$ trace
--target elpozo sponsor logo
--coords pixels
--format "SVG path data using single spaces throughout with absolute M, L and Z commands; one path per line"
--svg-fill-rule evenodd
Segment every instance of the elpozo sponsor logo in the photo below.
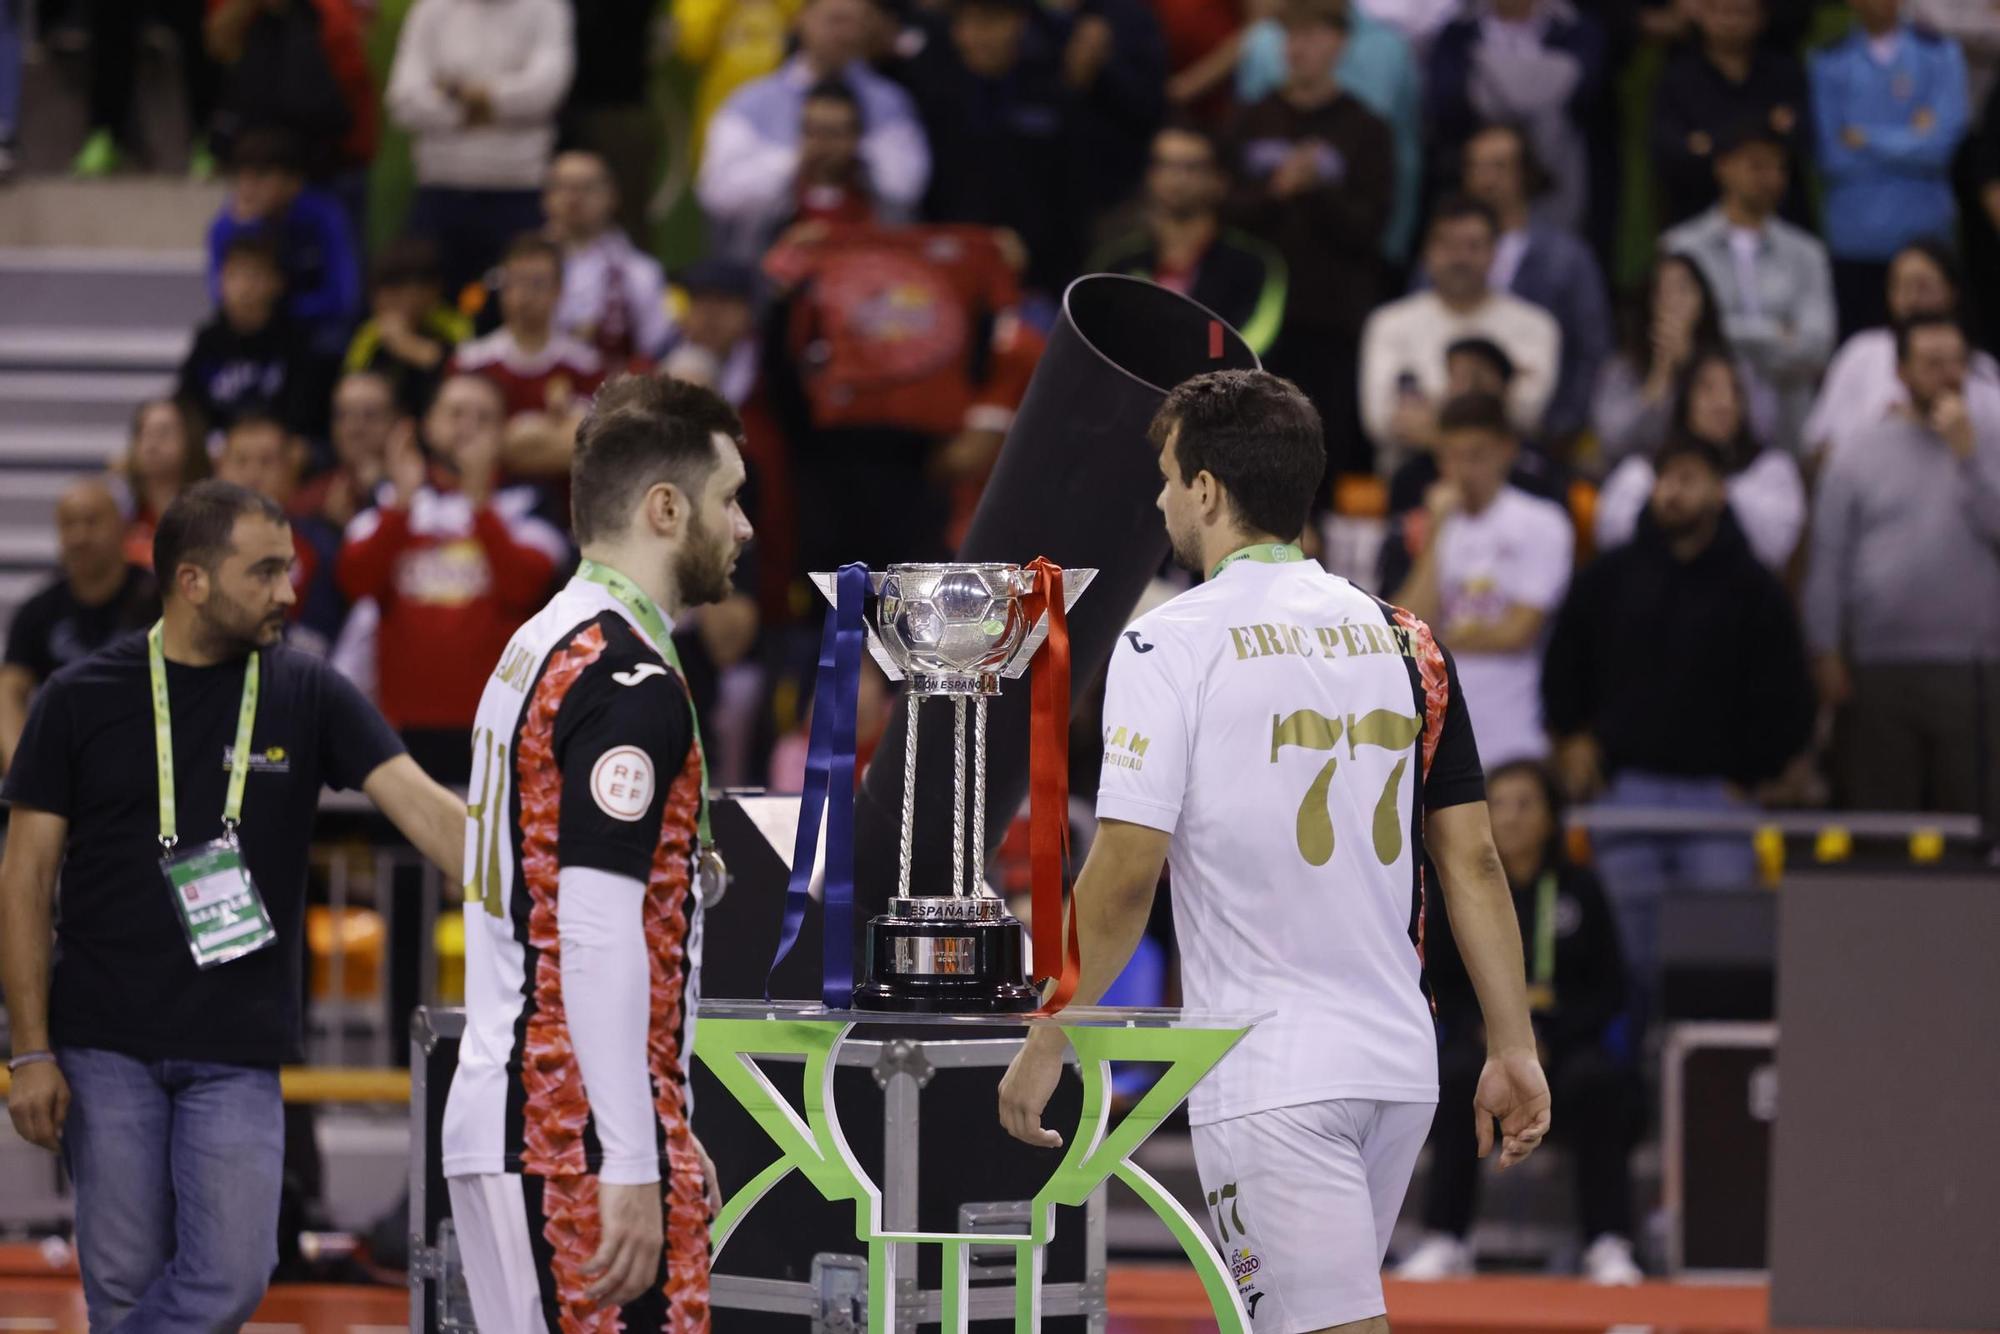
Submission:
M 258 750 L 252 750 L 248 766 L 250 773 L 288 774 L 291 770 L 289 752 L 284 746 L 271 746 Z M 225 772 L 234 767 L 235 755 L 233 744 L 225 744 L 221 765 Z

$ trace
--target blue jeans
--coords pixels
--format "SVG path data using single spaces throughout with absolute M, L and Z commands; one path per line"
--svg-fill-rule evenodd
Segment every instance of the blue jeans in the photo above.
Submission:
M 63 1132 L 63 1151 L 76 1193 L 77 1246 L 91 1330 L 141 1334 L 238 1328 L 253 1316 L 277 1261 L 277 1229 L 284 1146 L 283 1110 L 276 1070 L 177 1060 L 148 1062 L 104 1050 L 68 1047 L 56 1053 L 73 1098 Z
M 1669 890 L 1731 890 L 1755 887 L 1758 878 L 1751 837 L 1738 833 L 1630 834 L 1593 836 L 1594 861 L 1614 911 L 1629 978 L 1639 995 L 1652 994 L 1658 985 L 1658 911 L 1661 896 Z M 1721 778 L 1690 778 L 1621 770 L 1610 782 L 1596 804 L 1607 807 L 1736 812 L 1746 807 Z

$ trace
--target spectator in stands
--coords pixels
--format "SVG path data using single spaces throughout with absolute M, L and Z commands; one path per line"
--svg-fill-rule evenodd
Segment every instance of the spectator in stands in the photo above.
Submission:
M 665 303 L 664 274 L 657 260 L 640 250 L 616 224 L 617 187 L 606 161 L 591 152 L 572 151 L 559 154 L 551 165 L 544 200 L 548 235 L 562 250 L 562 288 L 554 319 L 557 330 L 598 350 L 609 366 L 637 360 L 649 364 L 663 354 L 673 331 Z
M 782 222 L 818 221 L 830 224 L 872 222 L 878 212 L 860 151 L 865 135 L 862 106 L 847 83 L 836 78 L 822 81 L 808 91 L 802 108 L 800 131 L 800 159 L 796 177 L 795 210 Z
M 1783 578 L 1804 531 L 1808 500 L 1798 463 L 1789 449 L 1764 447 L 1750 430 L 1748 395 L 1731 357 L 1715 348 L 1697 354 L 1675 394 L 1674 434 L 1685 434 L 1720 449 L 1725 463 L 1728 506 L 1758 559 Z M 1595 504 L 1595 537 L 1598 550 L 1609 550 L 1631 541 L 1658 478 L 1649 454 L 1630 454 L 1606 477 Z
M 594 156 L 603 163 L 611 181 L 613 218 L 628 237 L 644 237 L 647 231 L 646 209 L 653 193 L 665 137 L 665 122 L 650 104 L 650 88 L 658 43 L 653 29 L 661 7 L 657 0 L 601 0 L 597 3 L 573 5 L 576 69 L 560 118 L 562 144 Z
M 1103 246 L 1085 266 L 1091 272 L 1116 272 L 1146 278 L 1192 298 L 1226 320 L 1260 356 L 1268 351 L 1284 321 L 1288 277 L 1283 258 L 1267 243 L 1223 223 L 1220 211 L 1228 186 L 1219 144 L 1209 133 L 1190 122 L 1176 122 L 1155 134 L 1145 181 L 1143 225 Z
M 98 650 L 119 634 L 149 626 L 159 615 L 158 593 L 148 569 L 126 561 L 123 551 L 124 524 L 116 502 L 103 480 L 91 479 L 73 483 L 56 503 L 60 574 L 20 605 L 8 627 L 4 663 L 0 663 L 0 772 L 9 768 L 35 692 L 54 672 Z
M 1955 41 L 1960 47 L 1966 68 L 1968 107 L 1987 108 L 2000 71 L 2000 13 L 1985 5 L 1965 0 L 1908 0 L 1906 13 L 1913 24 L 1936 32 Z
M 1797 617 L 1784 587 L 1754 556 L 1729 510 L 1726 461 L 1718 447 L 1689 435 L 1674 435 L 1655 457 L 1657 481 L 1633 541 L 1584 566 L 1556 618 L 1542 669 L 1544 716 L 1557 747 L 1558 770 L 1570 798 L 1615 807 L 1723 812 L 1742 809 L 1755 786 L 1780 774 L 1809 741 L 1814 711 Z M 1617 911 L 1624 955 L 1636 985 L 1652 987 L 1657 967 L 1655 916 L 1660 895 L 1667 889 L 1734 889 L 1755 883 L 1751 840 L 1741 834 L 1605 834 L 1594 839 L 1597 865 Z
M 460 879 L 465 802 L 422 777 L 373 710 L 325 664 L 271 647 L 290 594 L 286 524 L 275 505 L 240 488 L 210 480 L 179 497 L 160 521 L 157 567 L 164 573 L 164 613 L 156 636 L 128 636 L 47 684 L 36 701 L 0 795 L 12 807 L 0 884 L 0 967 L 14 1051 L 8 1111 L 25 1140 L 61 1155 L 75 1192 L 78 1258 L 91 1325 L 101 1329 L 240 1330 L 256 1310 L 276 1262 L 286 1129 L 277 1067 L 300 1059 L 307 855 L 322 787 L 360 788 L 454 884 Z M 250 660 L 260 668 L 248 746 L 232 747 Z M 209 897 L 258 904 L 257 916 L 191 920 Z M 228 796 L 232 768 L 247 787 L 238 824 Z M 154 768 L 155 744 L 178 741 Z
M 1817 157 L 1825 184 L 1826 237 L 1833 264 L 1842 336 L 1882 322 L 1885 270 L 1898 249 L 1916 239 L 1952 233 L 1956 211 L 1948 170 L 1969 122 L 1964 61 L 1956 42 L 1904 21 L 1898 0 L 1851 0 L 1858 28 L 1840 43 L 1813 55 L 1810 70 Z
M 603 377 L 603 363 L 595 350 L 555 330 L 554 317 L 563 284 L 562 251 L 548 238 L 533 233 L 516 239 L 501 265 L 500 294 L 503 322 L 494 332 L 460 346 L 451 360 L 452 371 L 484 375 L 500 388 L 506 414 L 501 461 L 508 477 L 549 483 L 558 521 L 567 528 L 567 479 L 576 428 Z
M 202 40 L 202 6 L 192 0 L 90 0 L 85 7 L 89 29 L 89 133 L 71 168 L 74 174 L 85 178 L 105 177 L 120 168 L 126 136 L 133 132 L 132 111 L 138 80 L 138 50 L 142 29 L 160 23 L 172 32 L 190 132 L 189 175 L 203 181 L 214 175 L 215 163 L 207 138 L 216 107 L 217 77 Z
M 1694 39 L 1671 49 L 1651 106 L 1650 130 L 1658 216 L 1667 227 L 1682 223 L 1715 204 L 1719 190 L 1713 155 L 1718 141 L 1754 121 L 1781 140 L 1794 170 L 1778 211 L 1789 221 L 1804 227 L 1810 224 L 1803 184 L 1811 147 L 1808 87 L 1804 68 L 1793 51 L 1766 39 L 1764 0 L 1694 0 Z
M 1349 27 L 1335 71 L 1336 82 L 1389 125 L 1394 138 L 1396 187 L 1391 215 L 1384 238 L 1385 255 L 1396 266 L 1407 261 L 1413 243 L 1422 188 L 1423 110 L 1419 70 L 1408 39 L 1397 29 L 1351 0 L 1345 5 Z M 1274 16 L 1251 23 L 1241 34 L 1235 68 L 1235 91 L 1239 105 L 1250 106 L 1282 88 L 1287 80 L 1285 28 Z
M 1523 938 L 1531 1015 L 1549 1083 L 1566 1114 L 1556 1141 L 1572 1148 L 1578 1220 L 1588 1245 L 1581 1260 L 1584 1278 L 1601 1285 L 1636 1285 L 1643 1275 L 1633 1255 L 1630 1153 L 1642 1123 L 1644 1093 L 1638 1070 L 1614 1051 L 1614 1026 L 1624 1010 L 1627 984 L 1612 910 L 1596 873 L 1565 855 L 1563 804 L 1548 769 L 1530 761 L 1495 768 L 1485 781 L 1494 839 L 1510 887 Z M 1439 1031 L 1440 1109 L 1430 1134 L 1431 1162 L 1423 1214 L 1427 1237 L 1394 1272 L 1399 1279 L 1421 1281 L 1471 1276 L 1476 1266 L 1468 1238 L 1478 1207 L 1480 1169 L 1475 1138 L 1463 1121 L 1462 1107 L 1473 1100 L 1487 1050 L 1476 999 L 1439 896 L 1426 903 L 1425 971 L 1436 997 Z
M 1285 318 L 1266 364 L 1301 386 L 1322 414 L 1332 472 L 1366 471 L 1368 446 L 1359 435 L 1353 365 L 1362 327 L 1384 288 L 1380 244 L 1392 205 L 1395 177 L 1393 140 L 1387 125 L 1340 85 L 1335 75 L 1346 40 L 1348 11 L 1344 0 L 1286 0 L 1282 8 L 1288 76 L 1284 89 L 1245 109 L 1231 129 L 1230 158 L 1238 183 L 1228 201 L 1240 225 L 1277 247 L 1290 275 Z
M 1708 280 L 1729 345 L 1775 393 L 1780 415 L 1775 443 L 1796 448 L 1816 387 L 1833 350 L 1837 322 L 1832 276 L 1826 248 L 1815 236 L 1775 216 L 1788 184 L 1785 139 L 1760 118 L 1734 126 L 1716 143 L 1713 161 L 1721 198 L 1714 207 L 1662 236 L 1662 248 L 1692 258 Z
M 424 237 L 403 237 L 389 243 L 376 255 L 371 276 L 370 315 L 356 332 L 346 351 L 346 371 L 372 370 L 389 378 L 403 412 L 416 416 L 426 410 L 453 349 L 471 337 L 471 322 L 443 300 L 442 279 L 434 244 Z
M 325 415 L 325 370 L 283 311 L 284 273 L 275 240 L 253 233 L 232 238 L 220 259 L 219 312 L 200 328 L 179 370 L 177 395 L 195 408 L 211 430 L 224 431 L 240 416 L 253 413 L 275 417 L 294 433 L 318 437 Z
M 1142 175 L 1152 134 L 1162 122 L 1166 108 L 1166 50 L 1160 24 L 1148 0 L 1043 0 L 1032 7 L 1035 24 L 1056 60 L 1072 110 L 1075 144 L 1067 158 L 1075 174 L 1070 191 L 1080 212 L 1074 222 L 1080 237 L 1088 237 L 1102 215 L 1129 199 Z M 1083 246 L 1076 242 L 1071 251 L 1072 264 L 1082 258 Z
M 1542 308 L 1555 318 L 1560 334 L 1561 355 L 1554 389 L 1542 419 L 1539 435 L 1558 456 L 1567 455 L 1566 445 L 1587 428 L 1597 378 L 1612 337 L 1610 306 L 1603 277 L 1594 255 L 1574 234 L 1536 222 L 1532 215 L 1533 200 L 1546 183 L 1523 131 L 1511 126 L 1487 126 L 1467 140 L 1462 163 L 1462 187 L 1466 196 L 1490 208 L 1500 228 L 1488 284 Z
M 1861 809 L 1962 811 L 2000 818 L 2000 628 L 2000 417 L 1967 396 L 1967 340 L 1951 318 L 1930 314 L 1898 325 L 1896 349 L 1908 400 L 1834 449 L 1819 480 L 1813 518 L 1812 556 L 1805 596 L 1807 631 L 1823 703 L 1841 710 L 1837 783 L 1846 804 Z
M 341 205 L 332 195 L 308 185 L 300 145 L 288 130 L 259 128 L 247 131 L 235 141 L 230 155 L 231 183 L 229 198 L 208 231 L 209 290 L 212 301 L 219 302 L 223 258 L 233 240 L 246 235 L 267 236 L 277 248 L 285 276 L 285 312 L 316 355 L 336 358 L 345 347 L 361 307 L 361 285 L 358 246 Z
M 1592 138 L 1603 130 L 1599 123 L 1607 71 L 1606 38 L 1596 19 L 1561 0 L 1481 0 L 1442 29 L 1430 54 L 1426 90 L 1434 146 L 1450 163 L 1482 124 L 1518 123 L 1548 175 L 1548 188 L 1537 206 L 1542 221 L 1553 227 L 1598 238 L 1609 235 L 1610 182 L 1592 182 Z
M 869 69 L 862 60 L 870 16 L 870 0 L 807 0 L 797 22 L 799 53 L 777 71 L 739 87 L 715 113 L 708 127 L 696 189 L 710 224 L 711 250 L 718 256 L 753 264 L 761 257 L 771 226 L 794 208 L 801 155 L 800 130 L 805 93 L 826 78 L 838 78 L 848 84 L 860 105 L 865 132 L 861 148 L 871 190 L 887 218 L 907 218 L 922 197 L 931 171 L 931 154 L 913 103 L 903 89 Z
M 741 411 L 757 383 L 761 350 L 756 318 L 758 286 L 756 270 L 724 260 L 702 260 L 686 268 L 677 281 L 687 301 L 677 332 L 678 336 L 661 369 L 664 374 L 708 386 Z
M 1089 219 L 1080 182 L 1090 165 L 1082 147 L 1082 118 L 1056 55 L 1034 40 L 1033 5 L 1025 0 L 953 0 L 906 73 L 932 148 L 931 175 L 923 206 L 927 219 L 1010 228 L 1028 248 L 1027 287 L 1054 296 L 1081 263 Z
M 541 226 L 541 192 L 556 139 L 555 115 L 571 82 L 574 64 L 571 7 L 560 0 L 416 0 L 403 24 L 386 93 L 389 113 L 412 137 L 418 187 L 408 223 L 412 231 L 436 241 L 449 293 L 455 293 L 487 272 L 513 237 Z
M 1660 253 L 1641 291 L 1641 299 L 1629 309 L 1619 347 L 1602 369 L 1593 402 L 1593 419 L 1601 463 L 1609 467 L 1631 454 L 1649 455 L 1665 442 L 1676 407 L 1675 393 L 1699 352 L 1727 348 L 1718 305 L 1700 267 L 1690 257 Z M 1738 371 L 1749 391 L 1752 433 L 1768 440 L 1776 428 L 1776 405 L 1769 389 L 1739 360 Z
M 150 571 L 152 564 L 152 541 L 159 517 L 183 490 L 210 475 L 211 465 L 205 442 L 205 428 L 193 406 L 181 398 L 164 398 L 146 401 L 134 412 L 126 454 L 114 470 L 129 493 L 124 544 L 125 561 Z
M 377 490 L 386 477 L 386 462 L 390 441 L 397 432 L 415 429 L 397 402 L 391 380 L 377 372 L 364 370 L 345 373 L 336 387 L 333 399 L 331 434 L 335 466 L 297 488 L 286 506 L 292 517 L 315 517 L 331 525 L 335 533 L 342 533 L 358 512 L 376 503 Z
M 1507 406 L 1513 429 L 1522 436 L 1535 437 L 1540 431 L 1561 363 L 1562 336 L 1556 321 L 1545 310 L 1491 285 L 1498 235 L 1495 215 L 1482 204 L 1456 197 L 1434 208 L 1423 259 L 1432 287 L 1384 306 L 1370 315 L 1361 345 L 1360 370 L 1362 417 L 1376 446 L 1376 471 L 1390 477 L 1412 452 L 1427 450 L 1437 442 L 1436 414 L 1446 373 L 1445 352 L 1451 344 L 1469 336 L 1484 336 L 1504 348 L 1515 370 Z
M 1851 335 L 1834 357 L 1803 432 L 1803 453 L 1817 460 L 1845 434 L 1876 425 L 1895 408 L 1908 402 L 1908 391 L 1899 372 L 1893 327 L 1875 327 Z M 1955 258 L 1942 242 L 1923 240 L 1904 246 L 1891 262 L 1886 281 L 1885 302 L 1892 325 L 1924 316 L 1964 316 L 1963 285 Z M 1968 365 L 1967 396 L 1975 402 L 2000 391 L 2000 365 L 1985 351 L 1973 351 Z
M 386 469 L 392 493 L 387 504 L 360 514 L 348 528 L 338 564 L 339 585 L 349 599 L 373 598 L 380 606 L 377 680 L 382 710 L 424 769 L 442 782 L 465 782 L 470 766 L 470 732 L 483 682 L 514 631 L 544 600 L 556 567 L 569 553 L 556 528 L 530 514 L 536 498 L 529 488 L 498 488 L 505 402 L 493 380 L 459 373 L 446 380 L 424 422 L 424 435 L 444 466 L 433 472 L 419 443 L 403 435 L 393 439 Z
M 1434 626 L 1453 651 L 1464 696 L 1479 737 L 1481 758 L 1490 768 L 1519 759 L 1541 759 L 1547 752 L 1538 694 L 1540 646 L 1547 617 L 1560 602 L 1570 577 L 1575 541 L 1569 517 L 1560 506 L 1517 489 L 1506 480 L 1518 446 L 1503 400 L 1482 394 L 1447 401 L 1437 417 L 1439 479 L 1426 493 L 1413 569 L 1391 600 Z
M 295 596 L 286 613 L 286 645 L 291 648 L 324 658 L 338 635 L 346 609 L 333 580 L 333 566 L 340 547 L 340 530 L 310 514 L 288 518 L 288 526 L 295 556 L 289 572 Z M 304 442 L 289 434 L 283 424 L 267 416 L 247 414 L 236 420 L 225 434 L 216 459 L 216 477 L 267 498 L 283 510 L 288 510 L 297 490 L 307 450 Z
M 206 47 L 222 72 L 223 88 L 216 129 L 217 145 L 230 156 L 237 137 L 261 127 L 285 130 L 304 146 L 304 164 L 313 179 L 323 183 L 344 205 L 352 232 L 359 236 L 365 221 L 366 175 L 375 155 L 379 130 L 377 96 L 368 62 L 360 5 L 351 0 L 210 0 L 205 27 Z

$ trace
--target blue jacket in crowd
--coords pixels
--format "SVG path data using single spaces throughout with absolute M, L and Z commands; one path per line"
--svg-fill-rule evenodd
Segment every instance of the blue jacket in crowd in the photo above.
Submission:
M 242 222 L 225 206 L 214 220 L 208 235 L 208 270 L 211 301 L 220 308 L 220 275 L 224 253 L 235 238 L 245 234 L 269 234 L 278 247 L 287 285 L 285 313 L 306 335 L 316 351 L 339 353 L 361 314 L 363 295 L 359 251 L 344 209 L 331 194 L 309 186 L 299 192 L 284 217 L 274 223 Z
M 1826 185 L 1824 234 L 1831 254 L 1837 259 L 1885 262 L 1913 239 L 1951 236 L 1956 220 L 1949 165 L 1968 125 L 1965 60 L 1957 43 L 1928 29 L 1905 23 L 1890 36 L 1887 62 L 1880 60 L 1866 31 L 1857 29 L 1844 40 L 1812 56 L 1810 76 L 1819 165 Z M 1848 130 L 1859 132 L 1858 147 L 1848 142 Z

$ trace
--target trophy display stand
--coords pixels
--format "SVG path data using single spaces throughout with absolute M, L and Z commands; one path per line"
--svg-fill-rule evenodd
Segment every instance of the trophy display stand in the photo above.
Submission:
M 715 1305 L 810 1314 L 824 1311 L 825 1283 L 734 1279 L 727 1274 L 727 1243 L 746 1214 L 780 1181 L 796 1171 L 828 1202 L 853 1206 L 855 1238 L 866 1248 L 866 1276 L 856 1273 L 853 1309 L 870 1334 L 893 1334 L 936 1323 L 945 1334 L 963 1334 L 971 1320 L 1011 1319 L 1018 1334 L 1040 1330 L 1043 1315 L 1089 1315 L 1092 1329 L 1103 1328 L 1102 1249 L 1093 1243 L 1090 1272 L 1082 1283 L 1044 1286 L 1040 1251 L 1051 1242 L 1057 1206 L 1080 1206 L 1101 1221 L 1103 1185 L 1114 1177 L 1134 1192 L 1166 1225 L 1199 1274 L 1221 1334 L 1244 1334 L 1250 1326 L 1234 1279 L 1197 1220 L 1131 1158 L 1133 1153 L 1252 1026 L 1257 1017 L 1211 1015 L 1168 1009 L 1074 1008 L 1048 1019 L 1004 1014 L 895 1016 L 899 1039 L 849 1039 L 856 1025 L 884 1026 L 879 1012 L 830 1010 L 813 1002 L 703 1001 L 695 1055 L 769 1137 L 779 1156 L 726 1201 L 712 1228 Z M 1058 1024 L 1072 1044 L 1084 1086 L 1080 1124 L 1066 1129 L 1059 1163 L 1030 1200 L 1026 1218 L 974 1231 L 921 1231 L 916 1227 L 917 1132 L 922 1074 L 933 1060 L 1004 1068 L 1023 1025 Z M 860 1165 L 832 1106 L 835 1068 L 858 1063 L 873 1066 L 889 1100 L 884 1181 L 871 1181 Z M 1111 1124 L 1111 1065 L 1114 1060 L 1157 1063 L 1159 1077 L 1120 1122 Z M 973 1284 L 975 1256 L 1012 1248 L 1012 1285 Z M 803 1106 L 796 1107 L 776 1089 L 761 1065 L 803 1061 Z M 916 1280 L 925 1249 L 935 1249 L 943 1282 L 936 1291 L 924 1291 Z

